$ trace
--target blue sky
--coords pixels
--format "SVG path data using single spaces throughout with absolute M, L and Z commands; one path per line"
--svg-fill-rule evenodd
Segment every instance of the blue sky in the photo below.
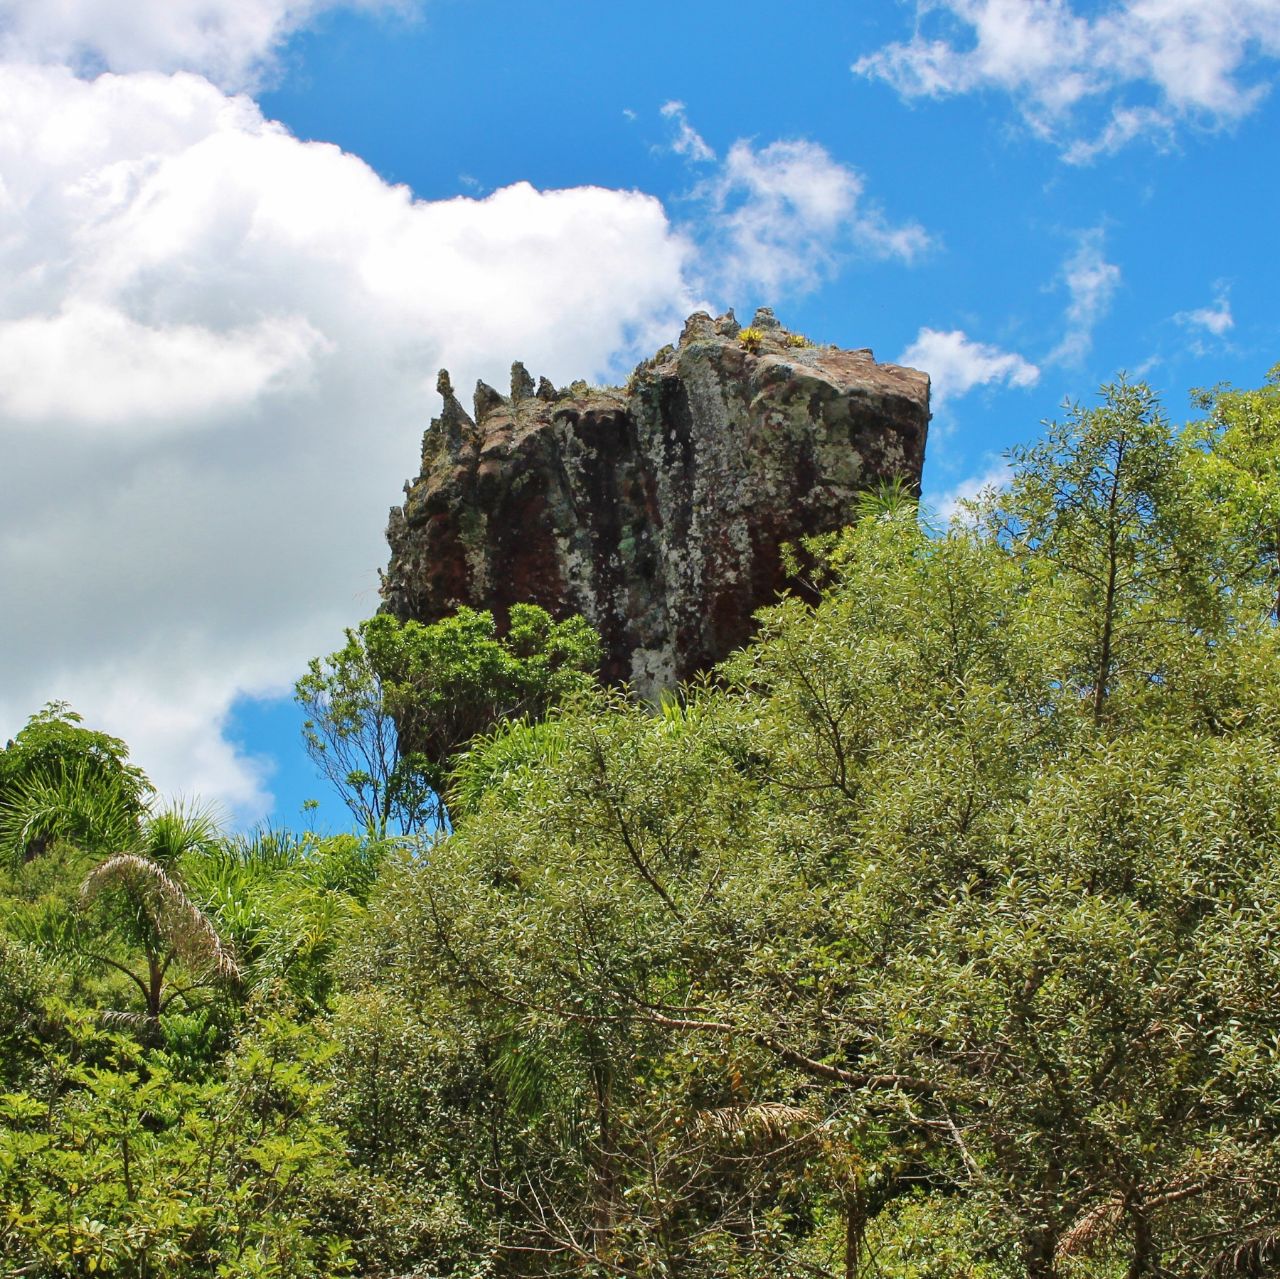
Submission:
M 515 357 L 559 382 L 616 375 L 669 338 L 693 306 L 774 307 L 791 329 L 928 369 L 936 386 L 925 498 L 938 508 L 1001 473 L 1001 453 L 1122 369 L 1151 381 L 1176 421 L 1189 417 L 1188 388 L 1223 381 L 1256 386 L 1280 357 L 1277 251 L 1280 0 L 968 0 L 620 5 L 578 2 L 234 0 L 0 0 L 0 433 L 0 588 L 8 605 L 0 694 L 0 738 L 50 698 L 67 698 L 93 723 L 124 736 L 163 789 L 215 798 L 240 822 L 299 823 L 303 798 L 322 799 L 321 825 L 345 821 L 302 755 L 288 689 L 311 655 L 337 647 L 343 628 L 374 611 L 384 523 L 435 410 L 435 370 L 499 382 Z

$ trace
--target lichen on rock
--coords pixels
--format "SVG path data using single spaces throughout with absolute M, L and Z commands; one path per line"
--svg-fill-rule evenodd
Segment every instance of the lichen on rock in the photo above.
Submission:
M 582 612 L 602 634 L 605 648 L 603 675 L 648 696 L 713 664 L 750 638 L 754 613 L 786 586 L 782 544 L 845 524 L 858 493 L 895 478 L 919 490 L 929 415 L 929 380 L 922 372 L 876 362 L 870 351 L 803 345 L 763 307 L 744 331 L 733 316 L 691 315 L 679 340 L 636 367 L 625 388 L 592 388 L 578 381 L 563 393 L 514 363 L 509 398 L 479 382 L 473 419 L 462 409 L 445 372 L 437 383 L 445 405 L 424 436 L 421 474 L 407 485 L 404 505 L 392 509 L 388 528 L 391 556 L 382 587 L 384 607 L 401 618 L 435 621 L 463 605 L 493 609 L 501 621 L 512 603 L 531 600 L 559 617 Z

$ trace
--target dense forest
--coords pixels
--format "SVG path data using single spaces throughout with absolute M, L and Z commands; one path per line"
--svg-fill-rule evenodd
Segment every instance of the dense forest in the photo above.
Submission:
M 373 617 L 299 678 L 308 749 L 351 806 L 355 834 L 227 833 L 199 806 L 161 803 L 122 743 L 50 703 L 0 755 L 0 1274 L 8 1279 L 601 1276 L 701 1279 L 1264 1275 L 1280 1269 L 1280 373 L 1261 388 L 1200 393 L 1201 420 L 1175 428 L 1145 384 L 1117 382 L 1012 455 L 1009 486 L 984 494 L 943 527 L 902 490 L 868 493 L 843 532 L 791 550 L 798 591 L 760 615 L 757 639 L 703 679 L 653 706 L 595 682 L 596 640 L 586 623 L 522 607 L 502 632 L 487 613 L 465 611 L 432 627 Z

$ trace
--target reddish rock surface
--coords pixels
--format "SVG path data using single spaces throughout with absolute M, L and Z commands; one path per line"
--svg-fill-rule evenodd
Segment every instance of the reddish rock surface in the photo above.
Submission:
M 772 602 L 786 583 L 781 544 L 846 524 L 856 494 L 897 477 L 919 491 L 929 413 L 929 379 L 923 372 L 875 362 L 870 351 L 805 345 L 764 310 L 742 331 L 730 313 L 716 320 L 700 312 L 689 319 L 677 347 L 667 347 L 638 367 L 625 388 L 589 388 L 581 382 L 559 392 L 543 379 L 537 389 L 521 364 L 513 365 L 510 397 L 478 383 L 474 417 L 466 413 L 443 372 L 438 383 L 445 408 L 424 435 L 421 474 L 407 486 L 404 506 L 392 508 L 388 530 L 391 558 L 381 586 L 385 608 L 401 618 L 434 621 L 464 604 L 503 614 L 512 603 L 531 600 L 559 617 L 581 612 L 601 631 L 605 647 L 604 675 L 648 696 L 711 665 L 750 638 L 755 610 Z

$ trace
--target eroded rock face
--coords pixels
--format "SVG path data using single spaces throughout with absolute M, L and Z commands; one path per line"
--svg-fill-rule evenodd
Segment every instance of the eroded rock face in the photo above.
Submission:
M 919 491 L 929 413 L 929 377 L 914 370 L 876 363 L 869 351 L 805 345 L 763 309 L 743 331 L 730 313 L 715 320 L 700 312 L 689 319 L 677 346 L 665 348 L 636 369 L 626 388 L 553 387 L 514 364 L 509 397 L 478 383 L 472 417 L 461 406 L 444 372 L 438 383 L 445 408 L 424 435 L 421 475 L 407 485 L 405 503 L 391 511 L 388 533 L 392 556 L 382 584 L 384 607 L 401 618 L 435 621 L 463 605 L 493 609 L 500 619 L 512 602 L 534 601 L 558 617 L 581 612 L 601 631 L 606 651 L 603 674 L 649 696 L 715 663 L 750 637 L 754 610 L 772 602 L 786 583 L 781 544 L 844 525 L 857 493 L 898 476 Z

